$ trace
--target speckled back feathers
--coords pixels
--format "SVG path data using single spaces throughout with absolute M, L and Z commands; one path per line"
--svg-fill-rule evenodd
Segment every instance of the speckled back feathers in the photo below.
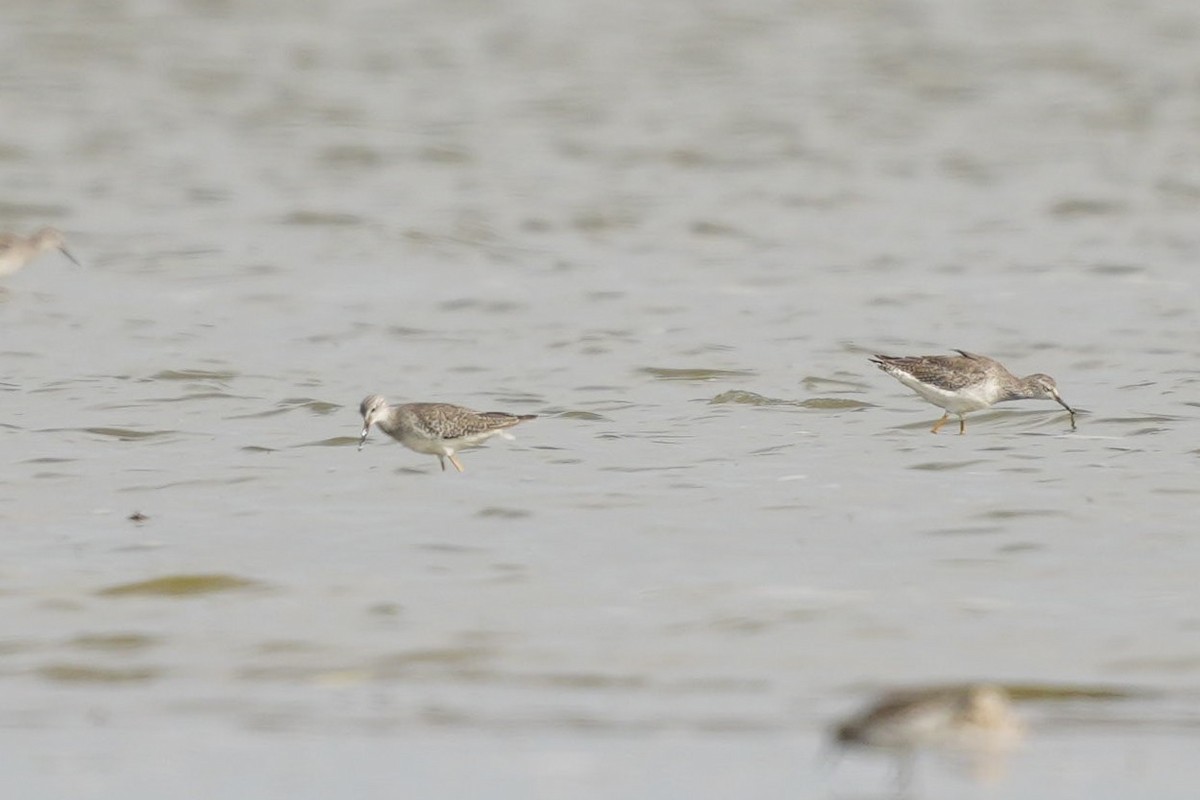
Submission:
M 955 391 L 987 380 L 990 375 L 1000 375 L 1015 380 L 1011 373 L 994 359 L 956 349 L 960 356 L 939 355 L 896 357 L 876 354 L 871 360 L 881 369 L 894 377 L 901 373 L 911 376 L 921 382 L 944 390 Z
M 516 415 L 505 412 L 478 412 L 459 406 L 443 403 L 412 403 L 395 407 L 412 427 L 431 438 L 458 439 L 511 427 L 523 421 L 534 419 L 537 415 Z

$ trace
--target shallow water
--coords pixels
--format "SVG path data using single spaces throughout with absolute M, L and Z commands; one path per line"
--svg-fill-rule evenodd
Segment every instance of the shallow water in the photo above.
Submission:
M 1060 688 L 1022 698 L 1031 733 L 996 775 L 978 776 L 933 755 L 918 764 L 917 797 L 1192 797 L 1200 696 L 1196 653 L 1197 277 L 1200 164 L 1194 154 L 1200 12 L 1173 2 L 1045 5 L 1021 2 L 601 4 L 158 2 L 120 4 L 13 2 L 0 12 L 2 227 L 61 226 L 82 270 L 52 253 L 6 281 L 0 304 L 4 460 L 0 475 L 0 677 L 8 783 L 20 797 L 155 797 L 183 791 L 225 797 L 431 796 L 568 797 L 888 796 L 891 760 L 868 753 L 822 760 L 828 727 L 883 687 L 974 679 Z M 967 436 L 927 433 L 939 411 L 866 362 L 870 353 L 937 353 L 957 347 L 990 354 L 1020 373 L 1049 372 L 1080 415 L 1076 431 L 1055 403 L 1013 403 L 969 417 Z M 357 453 L 358 400 L 372 393 L 542 415 L 507 441 L 464 453 L 462 476 L 375 433 Z

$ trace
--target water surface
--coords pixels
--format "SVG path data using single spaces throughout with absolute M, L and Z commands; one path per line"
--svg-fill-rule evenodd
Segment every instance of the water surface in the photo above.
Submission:
M 829 726 L 882 688 L 977 679 L 1061 689 L 1022 698 L 1031 735 L 988 781 L 936 756 L 921 760 L 918 797 L 1192 797 L 1200 697 L 1196 651 L 1197 277 L 1200 164 L 1194 156 L 1200 13 L 1178 3 L 683 3 L 174 3 L 134 0 L 122 4 L 10 2 L 0 65 L 4 229 L 63 228 L 83 270 L 52 254 L 7 280 L 0 302 L 4 458 L 0 472 L 0 687 L 8 785 L 23 798 L 155 797 L 183 792 L 225 797 L 571 797 L 888 796 L 891 761 L 856 752 L 830 767 L 820 757 Z M 955 347 L 988 353 L 1020 373 L 1049 372 L 1080 415 L 1076 431 L 1055 403 L 1018 403 L 971 416 L 966 436 L 927 433 L 939 411 L 866 362 L 870 353 L 929 354 Z M 356 453 L 359 401 L 367 393 L 540 414 L 508 441 L 464 454 L 461 476 L 376 434 Z

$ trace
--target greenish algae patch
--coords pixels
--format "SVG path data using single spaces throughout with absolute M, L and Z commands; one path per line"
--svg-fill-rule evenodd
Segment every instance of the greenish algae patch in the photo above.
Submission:
M 856 409 L 872 407 L 869 403 L 841 398 L 813 398 L 801 401 L 771 398 L 752 392 L 740 390 L 732 390 L 721 393 L 710 400 L 709 404 L 741 404 L 759 406 L 789 406 L 821 410 L 841 410 Z
M 112 668 L 78 664 L 47 664 L 35 670 L 39 677 L 56 682 L 71 683 L 129 683 L 150 681 L 159 677 L 161 673 L 159 669 L 145 667 L 131 668 Z
M 164 436 L 176 433 L 176 431 L 137 431 L 129 429 L 119 428 L 97 427 L 90 427 L 79 429 L 83 432 L 110 437 L 126 441 L 130 441 Z
M 110 587 L 99 591 L 100 596 L 116 597 L 127 596 L 155 596 L 176 597 L 193 596 L 265 587 L 261 582 L 230 575 L 218 574 L 182 574 L 162 577 Z
M 195 369 L 169 369 L 160 371 L 150 376 L 148 380 L 155 381 L 165 381 L 169 380 L 180 381 L 198 381 L 203 380 L 228 381 L 237 377 L 238 373 L 231 371 L 219 371 Z
M 39 644 L 32 640 L 5 639 L 0 641 L 0 656 L 5 656 L 29 652 L 34 652 L 39 649 Z
M 282 224 L 302 226 L 352 226 L 362 224 L 363 220 L 360 216 L 352 214 L 314 210 L 306 210 L 290 213 L 282 218 Z
M 531 516 L 531 512 L 525 509 L 520 509 L 496 506 L 489 506 L 482 509 L 476 513 L 476 517 L 506 519 L 517 519 Z
M 563 411 L 555 416 L 559 418 L 566 419 L 572 419 L 590 421 L 607 421 L 607 418 L 599 414 L 592 412 L 579 410 Z
M 753 376 L 754 372 L 743 370 L 709 369 L 703 368 L 671 368 L 645 367 L 638 370 L 638 372 L 663 380 L 676 380 L 680 381 L 695 380 L 707 380 L 736 378 Z
M 318 415 L 328 415 L 343 408 L 337 404 L 310 398 L 301 397 L 299 398 L 287 398 L 277 403 L 274 408 L 249 414 L 235 415 L 231 419 L 250 419 L 265 418 L 288 413 L 298 410 L 305 410 Z
M 1025 517 L 1043 517 L 1066 516 L 1066 512 L 1058 509 L 995 509 L 976 515 L 977 517 L 987 519 L 1005 520 L 1010 519 L 1019 519 Z
M 493 648 L 483 645 L 465 644 L 460 646 L 435 647 L 409 650 L 386 655 L 376 660 L 371 671 L 381 679 L 401 679 L 410 677 L 415 674 L 438 673 L 455 675 L 464 679 L 482 676 L 483 664 L 495 655 Z
M 1020 684 L 1009 684 L 1004 687 L 1013 699 L 1019 701 L 1097 700 L 1102 701 L 1122 700 L 1148 696 L 1153 693 L 1146 690 L 1120 686 L 1088 685 Z
M 708 403 L 713 404 L 740 404 L 760 406 L 789 405 L 792 401 L 770 398 L 753 392 L 740 390 L 730 390 L 713 397 Z
M 981 460 L 967 460 L 959 462 L 925 462 L 911 466 L 910 469 L 928 471 L 949 471 L 961 469 L 965 469 L 984 462 Z
M 356 445 L 360 442 L 360 436 L 337 436 L 321 440 L 303 443 L 293 446 L 296 447 L 339 447 L 353 444 Z
M 158 638 L 134 633 L 114 633 L 110 634 L 85 634 L 74 638 L 68 643 L 71 647 L 88 650 L 111 652 L 130 652 L 149 648 L 159 643 Z
M 343 408 L 340 405 L 326 401 L 307 398 L 293 398 L 282 401 L 279 405 L 288 407 L 288 410 L 293 409 L 304 409 L 319 415 L 328 415 Z
M 800 380 L 800 385 L 810 391 L 828 391 L 832 389 L 855 390 L 862 390 L 868 386 L 862 382 L 819 377 L 817 376 L 807 376 Z
M 875 406 L 869 403 L 843 398 L 813 398 L 797 403 L 804 408 L 823 410 L 851 410 L 867 408 L 871 408 Z

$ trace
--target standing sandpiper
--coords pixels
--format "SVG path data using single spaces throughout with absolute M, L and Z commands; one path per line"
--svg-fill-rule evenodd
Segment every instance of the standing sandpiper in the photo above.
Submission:
M 936 434 L 949 418 L 950 413 L 958 414 L 961 434 L 965 433 L 965 413 L 987 408 L 998 402 L 1026 399 L 1053 399 L 1069 411 L 1072 428 L 1075 428 L 1075 411 L 1061 399 L 1054 378 L 1044 374 L 1034 374 L 1024 378 L 1016 377 L 994 359 L 957 349 L 959 356 L 934 355 L 928 356 L 894 357 L 876 354 L 870 361 L 933 404 L 947 411 L 933 426 L 931 432 Z
M 66 249 L 64 238 L 61 232 L 54 228 L 47 227 L 37 231 L 32 237 L 24 237 L 14 234 L 0 234 L 0 276 L 8 275 L 19 270 L 44 251 L 56 249 L 74 263 L 80 265 L 79 261 Z
M 437 456 L 444 472 L 447 457 L 459 473 L 465 470 L 454 454 L 458 450 L 479 445 L 489 438 L 496 435 L 509 439 L 514 438 L 504 430 L 521 422 L 534 419 L 537 415 L 515 415 L 504 412 L 478 412 L 459 406 L 443 403 L 414 403 L 390 406 L 382 396 L 370 395 L 361 402 L 360 411 L 364 421 L 359 447 L 361 449 L 373 424 L 411 450 Z

